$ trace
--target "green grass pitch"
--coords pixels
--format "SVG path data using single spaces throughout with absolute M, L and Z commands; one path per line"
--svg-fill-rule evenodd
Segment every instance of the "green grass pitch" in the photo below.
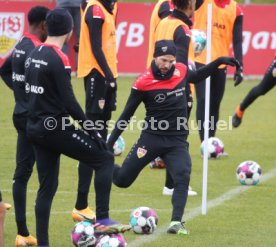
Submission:
M 171 214 L 171 206 L 170 197 L 161 194 L 164 183 L 165 175 L 164 170 L 152 170 L 147 166 L 129 189 L 121 189 L 113 186 L 111 195 L 110 214 L 112 218 L 126 224 L 132 209 L 139 206 L 149 206 L 156 210 L 159 217 L 158 231 L 150 236 L 140 236 L 130 232 L 124 235 L 130 247 L 139 246 L 146 246 L 165 247 L 170 246 L 179 247 L 183 246 L 196 247 L 219 247 L 223 246 L 240 247 L 271 247 L 276 246 L 276 208 L 275 204 L 276 196 L 276 180 L 275 176 L 276 160 L 275 146 L 276 134 L 275 128 L 276 116 L 276 90 L 274 89 L 265 96 L 258 99 L 246 112 L 242 125 L 237 129 L 222 131 L 218 131 L 217 136 L 225 143 L 225 149 L 229 157 L 209 161 L 208 192 L 208 202 L 209 208 L 205 217 L 200 214 L 202 183 L 202 160 L 199 149 L 200 143 L 197 131 L 191 131 L 189 138 L 193 167 L 191 182 L 193 189 L 197 191 L 199 195 L 195 197 L 189 197 L 184 218 L 191 233 L 189 237 L 172 236 L 165 233 Z M 74 224 L 70 215 L 75 203 L 77 184 L 77 161 L 62 156 L 59 180 L 59 187 L 52 206 L 50 225 L 50 241 L 52 247 L 71 247 L 70 233 Z M 1 118 L 0 133 L 0 187 L 5 201 L 12 203 L 12 180 L 15 164 L 16 132 L 12 123 L 12 113 L 14 102 L 12 93 L 0 80 L 0 114 Z M 264 176 L 271 174 L 271 179 L 261 182 L 245 191 L 241 191 L 234 196 L 233 190 L 246 187 L 239 184 L 235 177 L 235 170 L 238 164 L 247 159 L 255 160 L 262 166 Z M 259 81 L 245 81 L 235 89 L 232 79 L 227 82 L 225 95 L 221 107 L 220 118 L 228 122 L 236 106 L 245 95 Z M 30 232 L 35 235 L 35 227 L 34 206 L 38 182 L 36 168 L 34 168 L 34 172 L 28 186 L 27 217 Z M 133 78 L 127 77 L 120 77 L 118 85 L 118 109 L 113 115 L 113 119 L 117 119 L 124 106 L 128 96 Z M 7 214 L 5 222 L 5 246 L 10 247 L 14 246 L 16 231 L 13 207 Z M 139 135 L 139 130 L 123 132 L 123 137 L 126 143 L 126 149 L 122 156 L 116 158 L 116 162 L 121 164 L 128 151 Z M 73 85 L 77 98 L 83 107 L 84 97 L 83 82 L 73 77 Z M 94 190 L 92 185 L 88 204 L 94 209 Z M 143 119 L 145 110 L 141 106 L 136 113 L 137 119 Z M 195 120 L 195 104 L 191 118 Z M 230 195 L 229 200 L 224 200 Z

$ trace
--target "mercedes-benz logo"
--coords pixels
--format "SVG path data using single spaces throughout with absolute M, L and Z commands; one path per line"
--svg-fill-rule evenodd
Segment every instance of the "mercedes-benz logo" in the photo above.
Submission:
M 28 93 L 29 93 L 31 88 L 29 83 L 26 82 L 25 85 L 25 92 Z
M 160 103 L 162 103 L 166 98 L 165 94 L 157 94 L 154 98 L 155 102 Z
M 25 68 L 28 68 L 30 66 L 31 62 L 31 58 L 30 57 L 26 59 L 28 60 L 25 61 Z

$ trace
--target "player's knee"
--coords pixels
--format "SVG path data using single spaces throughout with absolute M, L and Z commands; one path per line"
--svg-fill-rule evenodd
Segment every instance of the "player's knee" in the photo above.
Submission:
M 116 186 L 121 188 L 125 188 L 129 187 L 132 183 L 132 181 L 125 176 L 124 177 L 121 173 L 120 175 L 120 167 L 117 165 L 115 165 L 113 173 L 113 182 Z

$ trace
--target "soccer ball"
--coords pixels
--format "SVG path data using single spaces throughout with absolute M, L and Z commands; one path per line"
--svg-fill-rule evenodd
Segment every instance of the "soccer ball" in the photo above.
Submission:
M 236 176 L 239 182 L 244 185 L 255 185 L 259 183 L 262 172 L 262 170 L 259 164 L 254 161 L 252 161 L 248 160 L 243 162 L 237 167 L 236 172 Z
M 224 145 L 222 141 L 219 138 L 215 137 L 210 137 L 208 140 L 208 158 L 219 158 L 224 152 Z M 201 152 L 201 155 L 203 155 L 204 151 L 204 140 L 201 144 L 200 148 Z
M 103 235 L 99 238 L 97 242 L 96 247 L 127 247 L 127 244 L 123 236 L 119 234 L 113 234 L 111 235 Z
M 119 136 L 116 142 L 114 143 L 113 148 L 113 152 L 115 156 L 118 156 L 122 154 L 122 153 L 125 149 L 125 142 L 123 138 L 121 137 L 123 136 Z M 109 139 L 110 135 L 110 133 L 107 137 L 107 141 Z
M 91 222 L 89 221 L 80 221 L 82 222 L 78 222 L 73 228 L 71 235 L 71 239 L 73 243 L 76 247 L 91 247 L 95 246 L 96 240 L 95 236 L 94 235 L 94 228 Z
M 148 207 L 139 207 L 135 209 L 134 209 L 131 214 L 130 217 L 130 224 L 134 232 L 138 234 L 151 234 L 155 231 L 157 227 L 158 219 L 156 212 L 152 209 Z
M 193 29 L 191 30 L 192 34 L 192 41 L 194 45 L 194 53 L 196 56 L 200 54 L 204 49 L 206 45 L 207 42 L 207 38 L 205 32 L 202 31 L 197 29 Z

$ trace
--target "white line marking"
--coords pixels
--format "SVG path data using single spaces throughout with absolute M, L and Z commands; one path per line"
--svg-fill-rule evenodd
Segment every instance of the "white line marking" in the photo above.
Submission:
M 254 187 L 255 186 L 239 186 L 235 188 L 212 200 L 208 201 L 207 209 L 209 210 L 218 206 L 238 195 Z M 145 246 L 145 243 L 148 243 L 154 241 L 159 238 L 162 234 L 166 233 L 167 228 L 168 224 L 157 228 L 159 229 L 152 235 L 142 235 L 138 237 L 134 240 L 128 243 L 128 247 L 134 247 Z M 193 219 L 200 215 L 201 215 L 201 206 L 191 209 L 185 216 L 185 222 Z M 276 169 L 273 169 L 261 177 L 260 183 L 263 183 L 267 181 L 276 176 Z M 109 212 L 120 213 L 126 213 L 124 212 L 130 213 L 133 209 L 114 209 Z M 70 215 L 72 211 L 51 211 L 51 215 L 57 215 L 68 214 Z M 160 208 L 154 210 L 158 211 L 171 211 L 171 208 L 162 209 Z M 76 193 L 74 192 L 60 191 L 59 193 L 65 194 L 68 193 Z M 27 212 L 26 215 L 34 215 L 34 211 L 32 212 Z M 2 190 L 2 192 L 11 192 L 11 190 Z M 14 212 L 9 212 L 9 215 L 14 215 Z M 36 192 L 38 191 L 32 190 L 27 192 Z M 121 194 L 128 195 L 123 193 L 115 193 L 117 194 Z
M 254 187 L 255 186 L 239 186 L 235 188 L 212 200 L 208 201 L 207 208 L 209 210 L 216 207 L 221 205 L 222 204 L 226 201 L 231 199 L 236 196 Z M 166 232 L 168 225 L 167 223 L 167 225 L 163 225 L 160 227 L 158 227 L 158 229 L 154 234 L 150 235 L 143 235 L 128 243 L 128 247 L 132 247 L 145 246 L 147 245 L 145 244 L 156 240 L 157 239 Z M 201 215 L 201 206 L 191 209 L 185 216 L 185 221 L 188 221 L 193 219 L 200 215 Z M 266 182 L 267 181 L 276 176 L 276 169 L 273 169 L 261 177 L 261 179 L 260 183 Z

